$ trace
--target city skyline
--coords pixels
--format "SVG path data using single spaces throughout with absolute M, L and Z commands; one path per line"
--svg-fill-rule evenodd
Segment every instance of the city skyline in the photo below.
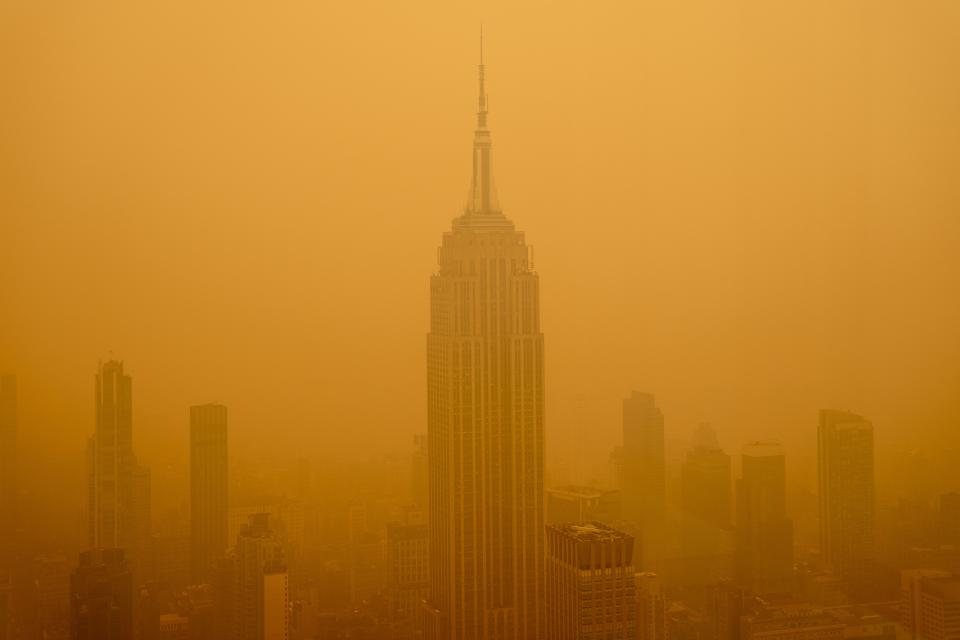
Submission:
M 0 44 L 12 89 L 0 112 L 12 154 L 0 153 L 0 616 L 0 640 L 807 640 L 959 640 L 960 632 L 960 261 L 959 117 L 959 14 L 940 0 L 919 11 L 888 1 L 865 5 L 616 2 L 604 7 L 515 7 L 495 0 L 481 10 L 426 3 L 379 9 L 327 4 L 215 8 L 176 0 L 153 9 L 106 0 L 89 7 L 0 7 Z M 464 153 L 471 111 L 472 153 Z

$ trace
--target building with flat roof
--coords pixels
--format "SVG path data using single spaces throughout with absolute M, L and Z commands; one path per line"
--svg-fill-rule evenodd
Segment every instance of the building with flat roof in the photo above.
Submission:
M 633 561 L 634 537 L 599 522 L 547 524 L 547 582 L 546 586 L 547 622 L 547 638 L 556 640 L 634 638 L 636 633 L 636 591 Z

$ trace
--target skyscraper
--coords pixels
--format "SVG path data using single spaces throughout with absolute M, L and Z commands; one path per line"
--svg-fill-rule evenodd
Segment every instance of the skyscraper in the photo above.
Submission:
M 546 599 L 547 638 L 551 640 L 599 640 L 632 639 L 636 637 L 637 607 L 633 555 L 634 537 L 598 522 L 552 524 L 547 526 L 547 576 Z
M 738 582 L 758 593 L 789 593 L 792 589 L 793 563 L 793 526 L 786 513 L 785 457 L 779 443 L 755 442 L 744 446 L 742 453 L 742 476 L 737 483 L 737 532 L 736 571 Z
M 71 577 L 71 639 L 76 640 L 132 640 L 134 636 L 133 629 L 133 580 L 129 565 L 122 550 L 98 548 L 81 554 L 79 565 Z
M 637 633 L 636 637 L 640 640 L 664 640 L 666 636 L 666 604 L 659 577 L 655 572 L 644 572 L 636 575 L 637 627 Z
M 868 598 L 872 590 L 874 577 L 874 531 L 875 521 L 873 427 L 864 417 L 845 411 L 821 410 L 818 435 L 819 492 L 820 508 L 820 555 L 835 574 L 843 580 L 850 596 L 855 599 Z
M 213 578 L 216 559 L 221 556 L 229 545 L 228 536 L 228 491 L 227 408 L 221 405 L 210 404 L 190 407 L 190 428 L 191 556 L 192 580 L 197 584 L 210 582 Z
M 662 412 L 657 406 L 653 395 L 634 391 L 623 403 L 623 517 L 641 527 L 644 560 L 650 559 L 655 562 L 659 540 L 664 522 L 666 505 L 664 419 Z
M 698 519 L 702 523 L 717 527 L 726 527 L 730 524 L 731 502 L 731 457 L 718 446 L 715 434 L 705 425 L 701 425 L 693 446 L 688 452 L 681 470 L 681 481 L 682 505 L 685 515 Z
M 17 448 L 17 417 L 16 378 L 12 375 L 2 375 L 0 379 L 0 576 L 11 568 L 15 546 L 17 523 L 17 479 L 18 471 Z
M 288 636 L 289 618 L 289 590 L 288 574 L 283 546 L 269 526 L 269 514 L 262 513 L 251 516 L 247 525 L 243 527 L 237 539 L 235 550 L 236 565 L 235 614 L 238 640 L 286 640 Z
M 491 171 L 491 145 L 484 80 L 484 66 L 481 59 L 479 105 L 473 148 L 473 178 L 465 210 L 443 237 L 437 272 L 431 278 L 431 324 L 427 342 L 430 566 L 431 587 L 427 618 L 427 636 L 445 639 L 514 638 L 534 640 L 543 637 L 544 557 L 543 488 L 544 460 L 544 359 L 539 309 L 539 283 L 523 236 L 499 209 Z
M 133 474 L 135 462 L 132 444 L 132 392 L 130 376 L 124 374 L 122 362 L 110 361 L 101 366 L 96 376 L 95 431 L 89 442 L 89 469 L 90 491 L 89 518 L 90 548 L 100 547 L 130 549 L 133 538 Z
M 133 574 L 135 582 L 145 577 L 150 537 L 151 489 L 149 468 L 138 466 L 133 447 L 132 414 L 132 385 L 130 376 L 125 374 L 122 362 L 110 361 L 101 365 L 96 375 L 95 418 L 95 433 L 88 441 L 88 513 L 90 547 L 122 549 Z

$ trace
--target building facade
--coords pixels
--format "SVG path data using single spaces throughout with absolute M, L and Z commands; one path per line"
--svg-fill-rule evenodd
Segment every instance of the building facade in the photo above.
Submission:
M 623 401 L 623 446 L 622 450 L 623 478 L 623 517 L 639 526 L 642 531 L 643 559 L 654 566 L 659 555 L 660 539 L 663 533 L 666 505 L 664 420 L 662 411 L 658 408 L 652 394 L 635 391 Z
M 598 522 L 552 524 L 547 526 L 547 578 L 546 597 L 547 639 L 552 640 L 610 640 L 634 638 L 636 634 L 637 610 L 635 571 L 633 564 L 634 537 Z
M 190 475 L 191 547 L 191 573 L 194 584 L 207 583 L 213 579 L 215 562 L 225 551 L 229 544 L 228 533 L 228 464 L 227 441 L 227 408 L 221 405 L 209 404 L 190 407 Z
M 544 371 L 543 338 L 540 327 L 539 284 L 524 237 L 500 211 L 493 183 L 483 66 L 481 62 L 479 109 L 473 147 L 473 179 L 465 210 L 444 235 L 438 255 L 439 265 L 430 282 L 431 316 L 427 347 L 429 486 L 430 599 L 426 607 L 427 636 L 446 640 L 543 638 L 544 628 Z
M 875 573 L 875 505 L 873 425 L 861 416 L 845 411 L 821 410 L 818 432 L 818 461 L 820 529 L 820 551 L 822 560 L 842 579 L 850 596 L 856 600 L 868 598 L 874 587 Z
M 744 446 L 742 453 L 742 475 L 737 484 L 737 518 L 736 573 L 739 584 L 758 593 L 790 593 L 793 589 L 793 525 L 786 512 L 786 485 L 785 456 L 779 444 L 771 442 L 755 442 Z

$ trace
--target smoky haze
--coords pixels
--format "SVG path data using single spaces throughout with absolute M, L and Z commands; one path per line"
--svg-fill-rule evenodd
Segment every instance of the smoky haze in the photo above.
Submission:
M 133 379 L 136 454 L 154 468 L 154 514 L 185 501 L 188 406 L 216 401 L 230 407 L 231 452 L 252 459 L 305 457 L 320 465 L 410 453 L 413 435 L 426 431 L 425 335 L 429 328 L 429 285 L 442 233 L 462 211 L 469 183 L 479 25 L 483 21 L 495 175 L 501 205 L 534 248 L 546 349 L 547 477 L 589 480 L 620 438 L 620 402 L 633 388 L 655 393 L 665 416 L 668 451 L 680 451 L 699 422 L 711 422 L 728 451 L 753 438 L 779 438 L 788 452 L 788 473 L 813 484 L 818 409 L 850 409 L 869 417 L 876 428 L 880 480 L 891 481 L 898 451 L 957 452 L 960 413 L 960 3 L 699 1 L 484 3 L 175 2 L 4 3 L 0 15 L 0 369 L 17 373 L 24 484 L 52 525 L 74 526 L 82 493 L 84 442 L 93 430 L 93 382 L 99 360 L 120 359 Z

